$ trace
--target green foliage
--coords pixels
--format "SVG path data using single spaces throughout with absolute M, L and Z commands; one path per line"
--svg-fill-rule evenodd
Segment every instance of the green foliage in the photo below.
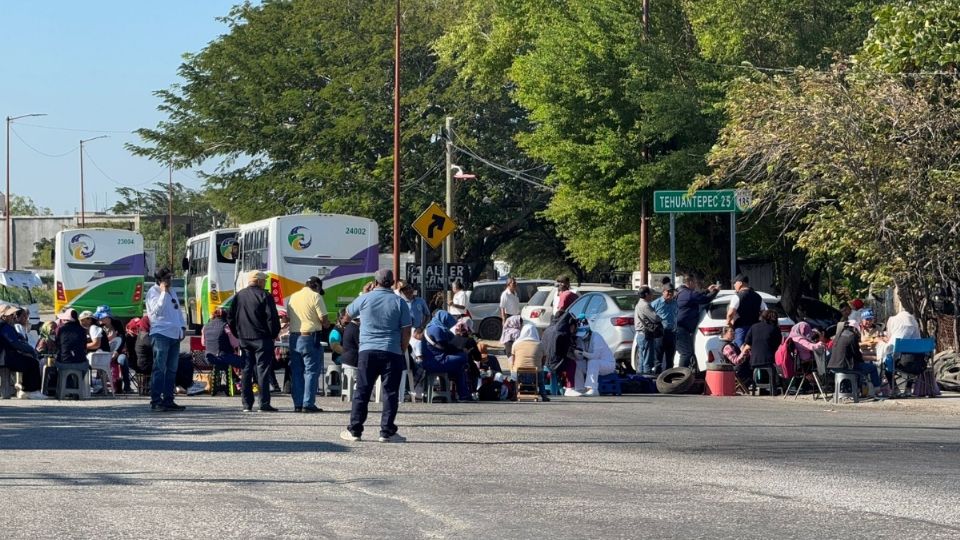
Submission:
M 53 269 L 53 255 L 55 245 L 53 239 L 41 238 L 39 242 L 34 242 L 34 252 L 31 257 L 31 267 L 39 269 Z
M 52 209 L 45 207 L 38 207 L 31 197 L 14 194 L 10 194 L 10 216 L 47 216 L 53 214 Z
M 871 9 L 883 2 L 875 0 L 684 0 L 683 5 L 703 55 L 708 60 L 730 64 L 751 63 L 755 65 L 773 67 L 814 66 L 829 63 L 832 51 L 847 54 L 854 52 L 860 44 L 869 26 Z
M 920 0 L 887 5 L 877 11 L 875 17 L 876 23 L 864 43 L 861 51 L 857 56 L 857 60 L 870 67 L 887 72 L 947 71 L 956 73 L 960 65 L 960 0 Z

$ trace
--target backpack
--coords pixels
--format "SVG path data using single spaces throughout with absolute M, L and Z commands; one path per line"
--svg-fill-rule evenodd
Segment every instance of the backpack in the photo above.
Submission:
M 793 378 L 796 374 L 795 349 L 795 345 L 792 339 L 788 338 L 782 341 L 775 353 L 774 362 L 780 377 L 786 379 Z

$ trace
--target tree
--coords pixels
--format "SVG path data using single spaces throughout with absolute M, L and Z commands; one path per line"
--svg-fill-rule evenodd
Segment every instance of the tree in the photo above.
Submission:
M 892 73 L 902 72 L 945 71 L 956 75 L 960 66 L 960 0 L 920 0 L 887 5 L 877 11 L 875 17 L 876 22 L 856 59 L 864 65 L 874 69 Z
M 10 199 L 10 216 L 41 216 L 52 215 L 52 210 L 46 207 L 38 207 L 31 197 L 27 196 L 11 194 Z
M 31 267 L 39 269 L 53 269 L 53 258 L 55 246 L 53 239 L 41 238 L 38 242 L 34 242 L 34 252 L 31 257 Z
M 838 64 L 829 72 L 801 70 L 789 75 L 767 76 L 758 74 L 738 81 L 730 93 L 727 109 L 730 119 L 709 159 L 714 171 L 701 185 L 739 180 L 754 191 L 756 220 L 775 215 L 783 225 L 782 233 L 795 240 L 816 262 L 872 284 L 896 284 L 911 295 L 916 312 L 930 316 L 930 292 L 944 283 L 955 283 L 960 273 L 956 252 L 960 247 L 960 208 L 957 204 L 960 194 L 960 88 L 931 78 L 906 83 L 901 77 L 850 70 L 847 64 Z

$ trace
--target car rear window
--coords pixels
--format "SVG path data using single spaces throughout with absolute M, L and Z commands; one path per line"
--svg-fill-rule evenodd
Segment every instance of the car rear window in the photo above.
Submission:
M 726 318 L 729 302 L 723 302 L 721 303 L 712 303 L 710 306 L 710 318 L 722 320 Z M 779 318 L 789 317 L 788 316 L 781 303 L 778 301 L 776 302 L 767 302 L 767 307 L 777 312 Z
M 470 302 L 474 304 L 485 304 L 494 303 L 499 304 L 500 296 L 505 286 L 501 284 L 492 284 L 488 285 L 476 285 L 473 289 L 470 295 Z
M 518 283 L 518 295 L 520 303 L 528 303 L 533 295 L 539 293 L 538 288 L 543 284 L 539 283 Z
M 610 296 L 620 310 L 630 311 L 634 310 L 639 299 L 638 294 L 622 294 L 620 295 L 610 295 Z
M 538 306 L 542 306 L 546 305 L 546 300 L 549 295 L 550 290 L 545 290 L 543 291 L 538 291 L 532 296 L 528 302 L 528 305 Z

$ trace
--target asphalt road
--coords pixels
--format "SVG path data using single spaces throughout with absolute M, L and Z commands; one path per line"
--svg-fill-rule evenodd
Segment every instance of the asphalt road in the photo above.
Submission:
M 960 422 L 959 405 L 934 414 L 857 405 L 838 406 L 765 398 L 721 398 L 651 395 L 553 400 L 549 403 L 403 404 L 399 423 L 408 444 L 346 443 L 336 437 L 346 422 L 346 410 L 335 397 L 322 400 L 326 414 L 240 414 L 238 398 L 179 398 L 189 409 L 181 414 L 151 414 L 143 398 L 126 397 L 78 402 L 0 401 L 0 524 L 4 538 L 337 538 L 374 537 L 421 538 L 960 538 Z M 280 396 L 273 403 L 290 411 L 289 397 Z M 960 398 L 943 398 L 940 403 L 960 404 Z

